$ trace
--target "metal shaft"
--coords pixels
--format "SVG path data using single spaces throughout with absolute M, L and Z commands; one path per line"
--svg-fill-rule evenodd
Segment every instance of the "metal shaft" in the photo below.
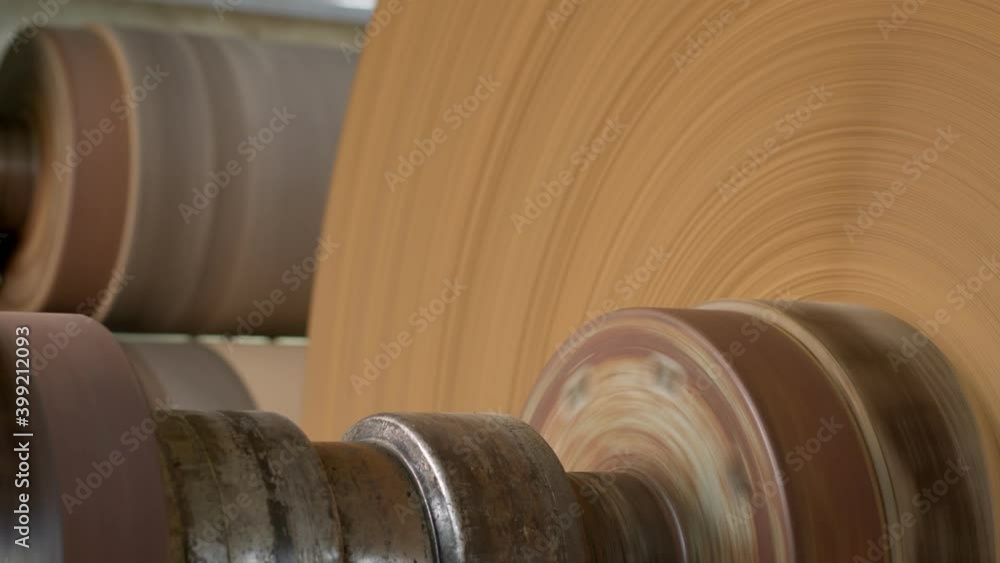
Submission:
M 157 429 L 171 505 L 174 561 L 215 561 L 250 560 L 345 563 L 398 562 L 490 563 L 515 562 L 580 563 L 632 563 L 682 561 L 671 509 L 638 474 L 565 473 L 552 450 L 530 426 L 513 418 L 493 415 L 380 415 L 363 420 L 339 443 L 310 443 L 291 422 L 269 413 L 172 411 Z

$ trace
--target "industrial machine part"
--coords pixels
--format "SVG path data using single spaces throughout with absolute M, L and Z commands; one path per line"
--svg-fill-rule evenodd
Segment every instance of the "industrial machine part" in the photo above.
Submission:
M 115 330 L 246 335 L 303 335 L 313 276 L 318 263 L 331 257 L 337 243 L 321 238 L 320 226 L 340 123 L 353 72 L 346 60 L 331 49 L 100 26 L 76 29 L 49 27 L 9 51 L 1 69 L 0 115 L 3 125 L 0 161 L 0 223 L 5 251 L 0 307 L 7 310 L 90 313 Z
M 38 371 L 25 367 L 25 377 L 8 376 L 0 391 L 0 413 L 18 426 L 0 437 L 0 451 L 27 453 L 17 465 L 3 464 L 3 482 L 14 482 L 14 470 L 29 476 L 4 499 L 3 553 L 23 563 L 223 562 L 249 560 L 272 563 L 339 562 L 552 563 L 738 562 L 820 563 L 878 561 L 993 563 L 997 557 L 995 516 L 988 489 L 996 471 L 985 452 L 989 445 L 962 390 L 954 367 L 930 341 L 902 350 L 898 342 L 916 329 L 882 312 L 857 306 L 812 303 L 735 301 L 677 310 L 638 309 L 616 312 L 570 339 L 545 368 L 521 421 L 498 414 L 384 414 L 362 419 L 338 442 L 311 442 L 293 423 L 269 413 L 183 411 L 151 407 L 124 353 L 111 335 L 95 323 L 83 323 L 76 339 Z M 32 339 L 81 318 L 66 315 L 0 314 L 0 357 L 12 373 L 38 353 Z

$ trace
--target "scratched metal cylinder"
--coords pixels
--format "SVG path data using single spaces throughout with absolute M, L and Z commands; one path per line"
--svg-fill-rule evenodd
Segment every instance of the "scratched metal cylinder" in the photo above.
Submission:
M 433 527 L 437 546 L 437 563 L 482 563 L 498 561 L 537 561 L 541 563 L 578 563 L 586 561 L 583 526 L 577 518 L 564 518 L 575 504 L 575 497 L 559 461 L 538 434 L 525 423 L 508 416 L 457 414 L 385 414 L 365 418 L 345 434 L 345 440 L 383 446 L 404 464 L 416 480 Z
M 170 505 L 171 549 L 173 559 L 176 563 L 247 561 L 259 563 L 339 563 L 344 561 L 337 511 L 320 461 L 308 440 L 294 424 L 277 415 L 252 412 L 213 412 L 174 411 L 157 429 Z
M 436 543 L 429 514 L 416 481 L 402 462 L 394 457 L 385 447 L 375 444 L 341 442 L 314 444 L 335 499 L 342 535 L 343 550 L 346 562 L 380 562 L 407 563 L 436 561 Z
M 544 563 L 649 563 L 684 560 L 675 517 L 656 489 L 637 475 L 566 473 L 542 438 L 525 423 L 509 417 L 492 415 L 380 414 L 359 422 L 343 442 L 311 444 L 291 422 L 268 413 L 171 411 L 155 432 L 162 452 L 169 511 L 171 559 L 177 563 L 243 561 L 266 563 L 471 563 L 533 561 Z

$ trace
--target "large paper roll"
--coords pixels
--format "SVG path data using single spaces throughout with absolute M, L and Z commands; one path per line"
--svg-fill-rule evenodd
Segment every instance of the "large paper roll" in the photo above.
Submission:
M 364 53 L 339 157 L 324 229 L 344 247 L 320 272 L 314 297 L 305 420 L 315 438 L 333 438 L 361 416 L 374 411 L 442 410 L 519 412 L 545 362 L 604 321 L 607 311 L 636 306 L 685 307 L 722 297 L 854 302 L 885 310 L 921 329 L 900 342 L 894 361 L 903 362 L 931 339 L 952 358 L 984 428 L 1000 427 L 994 403 L 1000 396 L 996 342 L 1000 337 L 1000 168 L 994 154 L 999 145 L 1000 9 L 986 2 L 735 0 L 700 2 L 440 2 L 408 3 Z

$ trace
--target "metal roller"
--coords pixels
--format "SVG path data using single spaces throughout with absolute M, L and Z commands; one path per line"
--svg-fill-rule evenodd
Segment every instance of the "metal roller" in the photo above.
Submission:
M 397 563 L 615 563 L 712 562 L 835 563 L 845 561 L 879 561 L 991 563 L 997 559 L 996 515 L 988 492 L 995 469 L 987 453 L 989 439 L 975 419 L 953 364 L 931 343 L 900 360 L 895 357 L 895 341 L 915 328 L 880 311 L 858 306 L 813 303 L 729 301 L 686 310 L 635 309 L 616 312 L 548 362 L 520 420 L 497 414 L 380 414 L 360 420 L 339 442 L 312 442 L 289 420 L 269 413 L 226 411 L 203 412 L 152 408 L 111 333 L 79 316 L 4 313 L 0 325 L 11 337 L 0 343 L 0 361 L 31 360 L 33 336 L 68 322 L 81 323 L 80 346 L 72 346 L 28 381 L 8 381 L 0 390 L 0 415 L 29 422 L 0 440 L 5 451 L 31 451 L 26 472 L 37 466 L 27 501 L 6 499 L 4 553 L 18 561 L 58 563 L 130 562 Z M 16 414 L 17 387 L 31 387 L 30 413 Z M 88 539 L 125 533 L 132 541 L 96 542 Z M 17 540 L 43 542 L 42 549 L 19 551 Z M 120 451 L 141 437 L 145 446 L 134 455 Z M 137 487 L 143 495 L 118 496 L 122 487 Z M 30 517 L 19 528 L 17 509 Z M 4 464 L 4 481 L 16 479 Z M 81 426 L 85 411 L 96 420 Z
M 0 118 L 4 128 L 0 140 L 0 221 L 9 258 L 4 264 L 0 306 L 8 310 L 70 312 L 93 315 L 115 330 L 142 332 L 211 333 L 238 335 L 303 335 L 314 271 L 336 250 L 337 242 L 321 237 L 320 227 L 333 155 L 353 70 L 344 59 L 323 48 L 98 26 L 78 29 L 46 28 L 8 54 L 0 71 Z

